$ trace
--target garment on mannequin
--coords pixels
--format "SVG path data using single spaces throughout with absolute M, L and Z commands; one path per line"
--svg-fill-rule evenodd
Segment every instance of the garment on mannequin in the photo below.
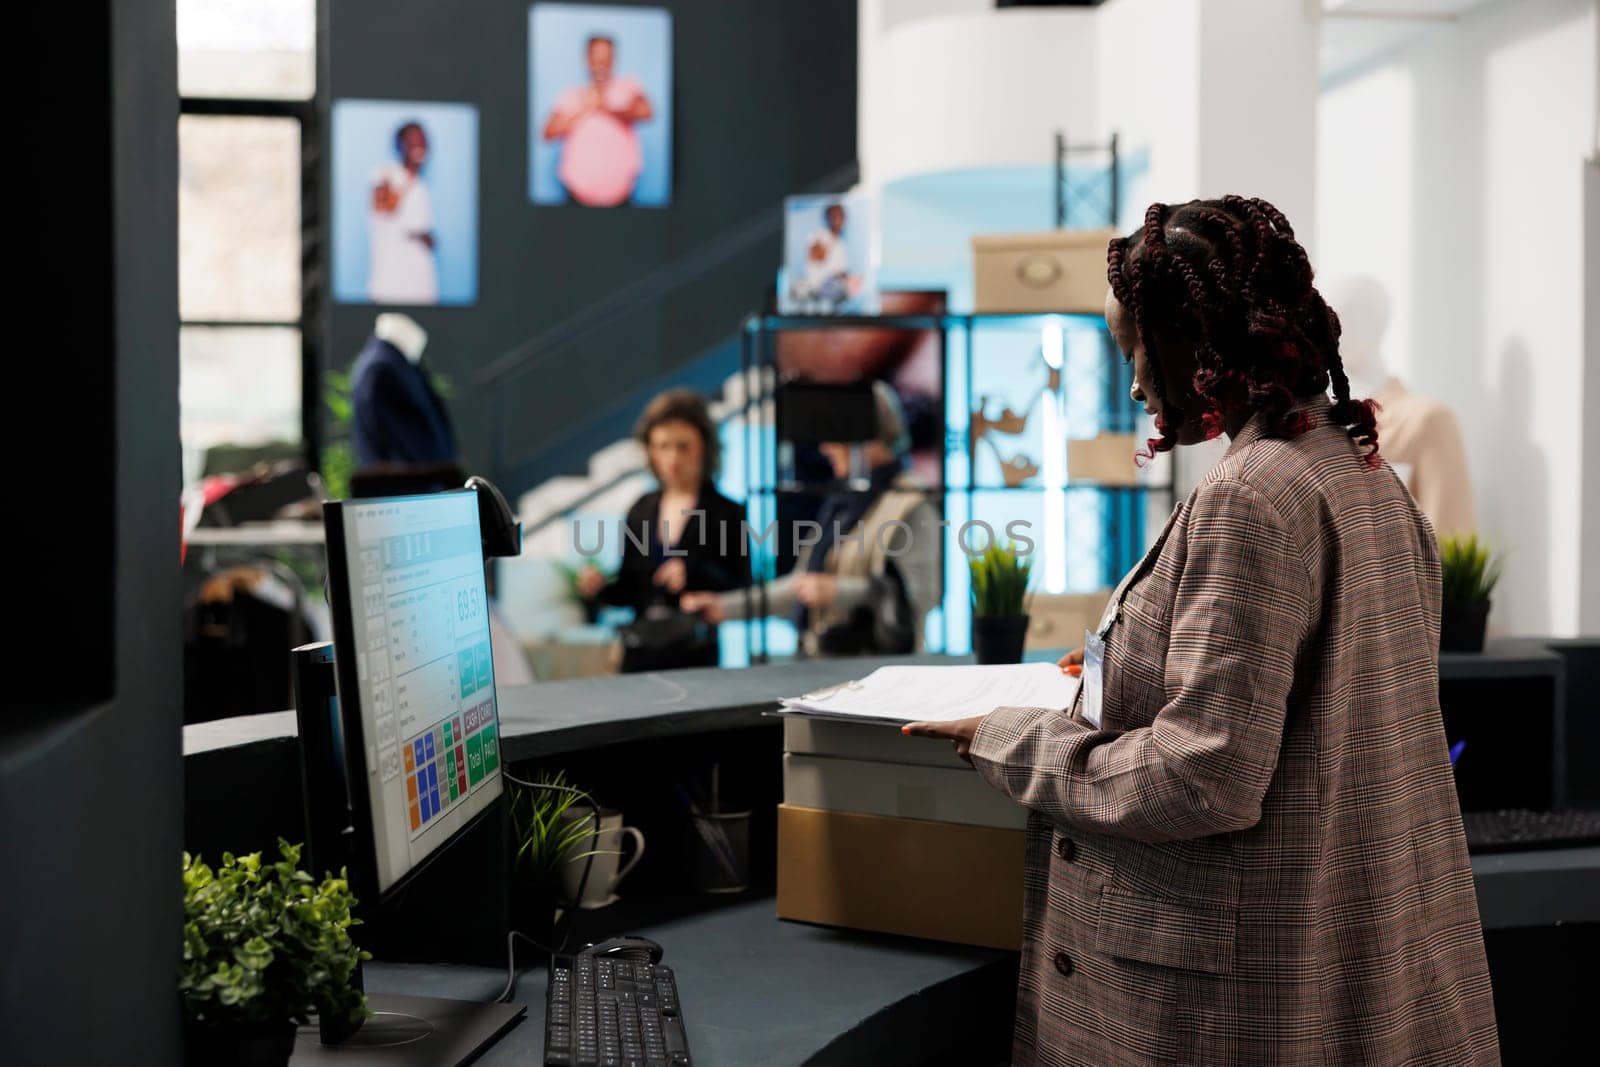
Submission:
M 1337 280 L 1326 289 L 1327 298 L 1341 322 L 1340 351 L 1353 396 L 1374 398 L 1380 406 L 1377 418 L 1380 451 L 1404 483 L 1439 537 L 1470 533 L 1476 528 L 1474 501 L 1462 435 L 1455 415 L 1445 404 L 1410 392 L 1386 367 L 1381 344 L 1389 322 L 1390 300 L 1382 284 L 1367 276 L 1356 276 Z
M 448 463 L 456 460 L 456 443 L 448 412 L 419 361 L 429 338 L 425 330 L 407 315 L 393 312 L 377 315 L 372 335 L 358 356 L 351 373 L 353 417 L 351 434 L 358 470 L 381 464 L 423 464 Z

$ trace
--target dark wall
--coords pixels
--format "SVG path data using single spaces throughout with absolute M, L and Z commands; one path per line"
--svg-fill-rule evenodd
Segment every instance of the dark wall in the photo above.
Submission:
M 13 362 L 7 387 L 50 421 L 13 434 L 13 460 L 30 462 L 27 476 L 13 485 L 16 524 L 41 535 L 13 560 L 12 670 L 0 716 L 0 1061 L 30 1064 L 170 1064 L 180 1061 L 176 979 L 181 911 L 180 619 L 176 506 L 179 488 L 176 298 L 177 115 L 174 16 L 171 0 L 102 0 L 91 4 L 41 5 L 30 12 L 24 40 L 50 57 L 53 82 L 71 99 L 19 110 L 31 164 L 27 209 L 12 218 L 11 242 L 30 258 L 26 305 L 17 306 L 15 350 L 46 355 L 32 369 Z
M 502 1 L 442 4 L 432 0 L 340 0 L 331 6 L 329 49 L 331 96 L 468 102 L 478 106 L 480 135 L 479 298 L 475 307 L 419 309 L 412 314 L 431 334 L 429 358 L 459 386 L 452 407 L 468 462 L 484 470 L 496 459 L 490 397 L 506 403 L 501 470 L 508 473 L 625 387 L 663 374 L 735 332 L 744 313 L 758 307 L 782 257 L 777 212 L 782 196 L 816 187 L 854 164 L 856 141 L 856 8 L 853 0 L 670 0 L 674 43 L 673 202 L 667 209 L 536 207 L 528 201 L 527 4 Z M 636 282 L 671 272 L 685 257 L 716 245 L 754 219 L 757 227 L 733 234 L 734 251 L 659 298 L 632 299 L 595 331 L 548 352 L 531 372 L 504 382 L 482 380 L 482 370 L 514 348 Z M 328 359 L 345 367 L 371 328 L 374 307 L 334 306 Z

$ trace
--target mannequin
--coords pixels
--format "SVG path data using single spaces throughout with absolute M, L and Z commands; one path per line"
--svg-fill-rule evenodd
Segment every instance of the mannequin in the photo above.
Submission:
M 428 339 L 428 333 L 409 316 L 399 312 L 386 312 L 376 317 L 373 333 L 374 336 L 394 346 L 414 366 L 419 365 L 422 354 Z
M 1368 276 L 1355 276 L 1337 280 L 1326 289 L 1328 301 L 1338 315 L 1342 329 L 1339 346 L 1353 397 L 1372 397 L 1381 406 L 1377 416 L 1380 452 L 1392 466 L 1434 528 L 1436 537 L 1473 532 L 1475 525 L 1475 512 L 1469 472 L 1461 432 L 1453 412 L 1442 403 L 1410 393 L 1398 378 L 1388 372 L 1382 356 L 1382 341 L 1389 322 L 1390 302 L 1383 285 Z
M 427 339 L 427 332 L 406 314 L 390 312 L 378 315 L 370 338 L 358 356 L 351 373 L 353 400 L 352 438 L 358 470 L 381 465 L 419 465 L 452 463 L 457 459 L 455 439 L 449 416 L 420 361 Z

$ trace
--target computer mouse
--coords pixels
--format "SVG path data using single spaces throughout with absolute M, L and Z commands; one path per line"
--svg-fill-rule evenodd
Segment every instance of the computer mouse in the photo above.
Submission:
M 632 936 L 622 936 L 587 946 L 581 951 L 580 955 L 606 957 L 613 956 L 654 964 L 660 962 L 663 956 L 663 949 L 658 943 L 642 937 Z

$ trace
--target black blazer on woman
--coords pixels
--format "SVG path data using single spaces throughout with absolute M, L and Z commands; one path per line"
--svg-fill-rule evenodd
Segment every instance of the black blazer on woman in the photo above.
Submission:
M 691 516 L 673 550 L 674 556 L 666 555 L 659 538 L 660 489 L 643 495 L 629 510 L 624 525 L 631 536 L 624 536 L 621 563 L 617 576 L 601 590 L 598 598 L 609 605 L 632 607 L 640 613 L 653 604 L 664 603 L 676 609 L 678 597 L 653 584 L 654 572 L 669 559 L 682 557 L 687 571 L 687 591 L 724 591 L 745 587 L 750 581 L 749 559 L 744 549 L 744 507 L 720 494 L 709 482 L 703 483 L 695 504 L 699 514 Z

